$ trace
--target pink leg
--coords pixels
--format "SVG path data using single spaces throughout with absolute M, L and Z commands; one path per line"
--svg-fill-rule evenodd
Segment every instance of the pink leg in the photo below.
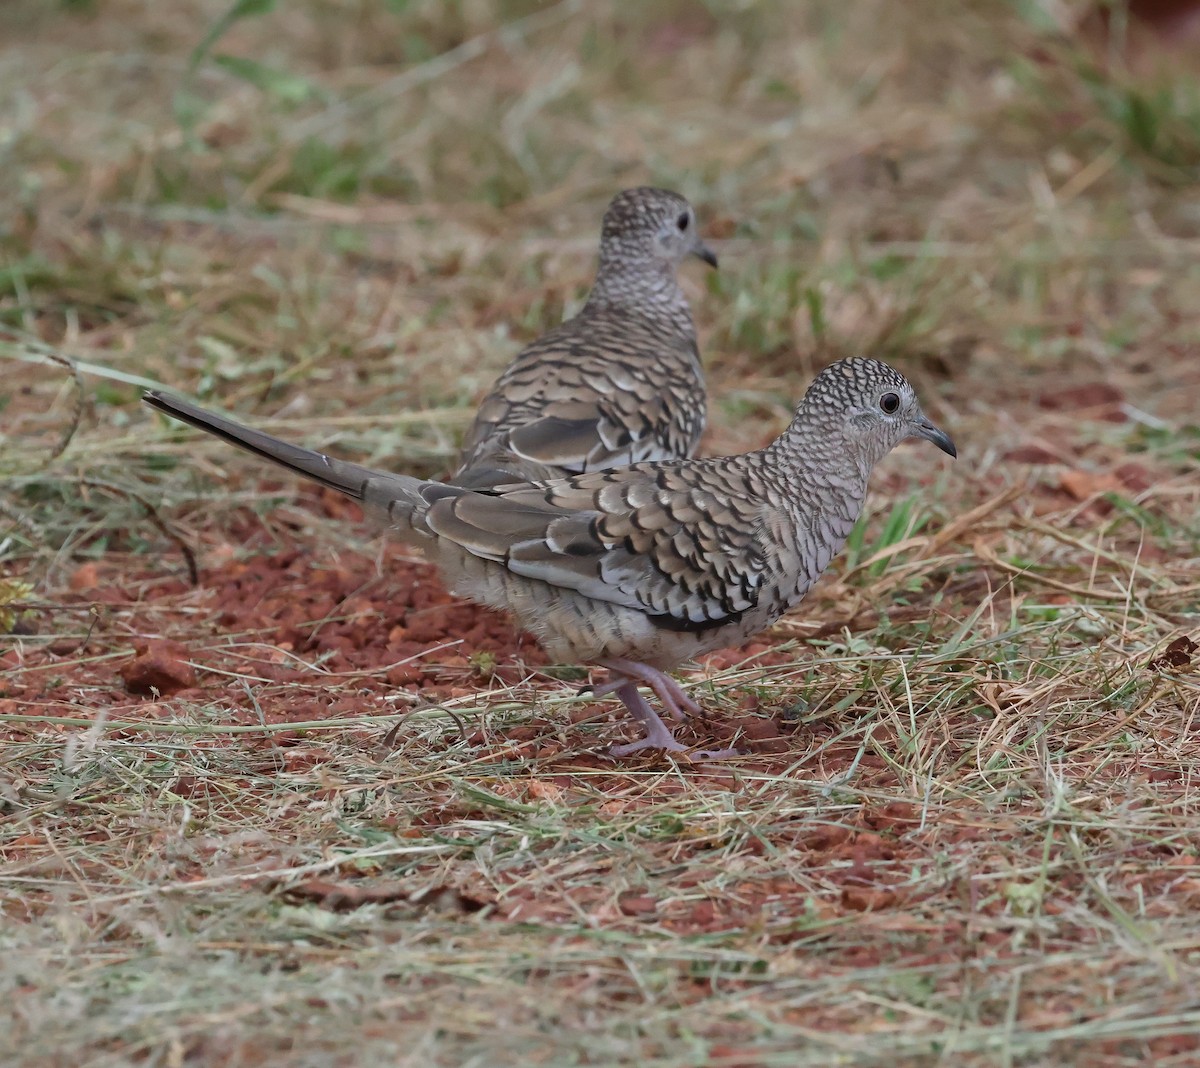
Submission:
M 635 676 L 612 668 L 607 681 L 585 687 L 580 692 L 588 692 L 598 698 L 618 692 L 632 679 L 650 687 L 660 699 L 673 719 L 680 720 L 685 718 L 684 707 L 691 712 L 693 703 L 671 677 L 661 673 L 661 680 L 656 678 L 653 685 L 640 673 Z M 612 665 L 612 661 L 606 662 L 606 666 Z M 670 694 L 664 698 L 664 693 Z
M 688 753 L 691 760 L 719 760 L 738 755 L 737 749 L 691 751 L 674 737 L 670 730 L 638 690 L 635 682 L 627 680 L 615 691 L 645 731 L 645 736 L 636 742 L 611 746 L 609 753 L 616 757 L 624 757 L 648 748 L 661 749 L 672 752 Z
M 623 677 L 610 674 L 608 680 L 602 683 L 586 685 L 580 689 L 579 694 L 589 693 L 596 698 L 602 698 L 619 690 L 628 680 Z
M 683 720 L 688 713 L 700 713 L 700 706 L 686 694 L 678 683 L 665 673 L 638 662 L 622 659 L 600 661 L 610 672 L 609 679 L 590 689 L 597 698 L 612 693 L 618 695 L 644 731 L 644 737 L 638 741 L 611 747 L 610 753 L 619 758 L 651 747 L 672 752 L 688 752 L 692 760 L 716 760 L 738 755 L 737 749 L 691 751 L 674 737 L 671 731 L 638 690 L 639 683 L 653 691 L 669 714 L 676 720 Z
M 635 680 L 650 688 L 670 714 L 677 720 L 682 720 L 686 714 L 697 715 L 702 711 L 700 705 L 687 695 L 679 683 L 665 672 L 631 660 L 616 658 L 602 661 L 602 665 L 610 669 L 614 676 L 622 676 L 626 679 Z M 615 685 L 609 692 L 616 691 Z
M 623 757 L 648 748 L 657 748 L 675 752 L 684 752 L 687 747 L 675 739 L 671 731 L 638 690 L 636 684 L 628 680 L 622 680 L 615 690 L 629 711 L 645 732 L 643 738 L 631 743 L 610 746 L 612 756 Z

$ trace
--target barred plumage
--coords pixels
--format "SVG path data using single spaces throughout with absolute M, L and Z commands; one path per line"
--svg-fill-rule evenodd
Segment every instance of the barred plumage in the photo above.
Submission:
M 682 196 L 666 190 L 640 187 L 617 194 L 604 216 L 597 276 L 587 302 L 577 315 L 524 348 L 494 384 L 466 435 L 454 483 L 479 488 L 516 480 L 552 478 L 646 460 L 684 458 L 693 455 L 705 425 L 706 395 L 694 326 L 688 303 L 676 279 L 681 262 L 692 254 L 716 267 L 717 259 L 700 238 L 693 208 Z
M 845 542 L 861 510 L 872 468 L 902 439 L 921 436 L 955 456 L 951 440 L 926 418 L 907 380 L 879 360 L 851 359 L 827 367 L 812 383 L 785 432 L 766 448 L 739 456 L 698 460 L 654 461 L 548 481 L 502 485 L 480 490 L 378 472 L 301 449 L 157 392 L 145 395 L 150 405 L 354 497 L 385 514 L 398 534 L 426 547 L 458 594 L 512 612 L 556 660 L 597 663 L 609 669 L 611 679 L 596 691 L 617 693 L 646 730 L 644 739 L 612 750 L 620 755 L 648 747 L 684 750 L 636 688 L 648 685 L 674 717 L 699 709 L 665 671 L 698 654 L 745 640 L 797 604 Z

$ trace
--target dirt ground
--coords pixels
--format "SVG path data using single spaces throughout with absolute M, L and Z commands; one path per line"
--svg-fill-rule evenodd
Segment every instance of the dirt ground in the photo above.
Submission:
M 1145 27 L 1077 5 L 915 6 L 673 3 L 652 12 L 614 4 L 304 2 L 294 6 L 115 2 L 15 6 L 0 57 L 0 95 L 18 106 L 0 125 L 0 155 L 18 177 L 0 197 L 0 1063 L 27 1065 L 646 1065 L 658 1068 L 858 1065 L 1193 1065 L 1200 1062 L 1200 815 L 1196 808 L 1200 698 L 1200 270 L 1200 122 L 1186 18 Z M 872 352 L 901 368 L 960 448 L 957 462 L 910 442 L 879 469 L 862 526 L 800 609 L 745 646 L 715 653 L 678 674 L 705 711 L 678 731 L 695 748 L 737 745 L 744 755 L 718 764 L 607 751 L 634 731 L 618 702 L 588 695 L 586 666 L 553 664 L 502 615 L 453 599 L 421 556 L 375 535 L 354 504 L 289 479 L 141 409 L 140 388 L 161 383 L 292 439 L 363 462 L 433 476 L 448 470 L 472 405 L 516 348 L 577 307 L 593 268 L 596 223 L 614 189 L 651 180 L 686 192 L 723 262 L 714 276 L 687 273 L 712 399 L 706 453 L 756 448 L 779 431 L 815 369 L 840 356 Z

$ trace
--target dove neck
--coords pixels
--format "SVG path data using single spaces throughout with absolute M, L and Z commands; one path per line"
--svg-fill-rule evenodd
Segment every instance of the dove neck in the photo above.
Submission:
M 788 481 L 806 493 L 824 497 L 838 497 L 861 502 L 865 497 L 874 459 L 864 454 L 861 443 L 851 440 L 837 419 L 825 419 L 806 411 L 803 404 L 785 431 L 764 450 L 764 456 Z
M 783 581 L 780 592 L 787 606 L 795 606 L 845 543 L 861 512 L 866 496 L 871 467 L 836 426 L 822 426 L 797 418 L 783 435 L 762 451 L 762 465 L 777 487 L 778 527 L 797 549 L 797 565 L 792 576 L 794 583 Z
M 686 297 L 678 284 L 675 267 L 667 261 L 641 256 L 634 258 L 616 251 L 602 249 L 596 280 L 586 302 L 584 311 L 590 313 L 603 309 L 614 309 L 640 316 L 668 322 L 680 332 L 690 335 L 694 330 L 692 317 Z

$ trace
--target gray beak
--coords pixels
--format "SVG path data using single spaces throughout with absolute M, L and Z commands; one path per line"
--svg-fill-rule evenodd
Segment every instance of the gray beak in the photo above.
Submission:
M 719 264 L 717 255 L 705 244 L 701 242 L 693 251 L 693 254 L 713 268 L 718 268 Z
M 915 434 L 930 441 L 942 451 L 953 458 L 957 458 L 957 450 L 951 438 L 943 431 L 927 420 L 922 420 L 916 424 Z

